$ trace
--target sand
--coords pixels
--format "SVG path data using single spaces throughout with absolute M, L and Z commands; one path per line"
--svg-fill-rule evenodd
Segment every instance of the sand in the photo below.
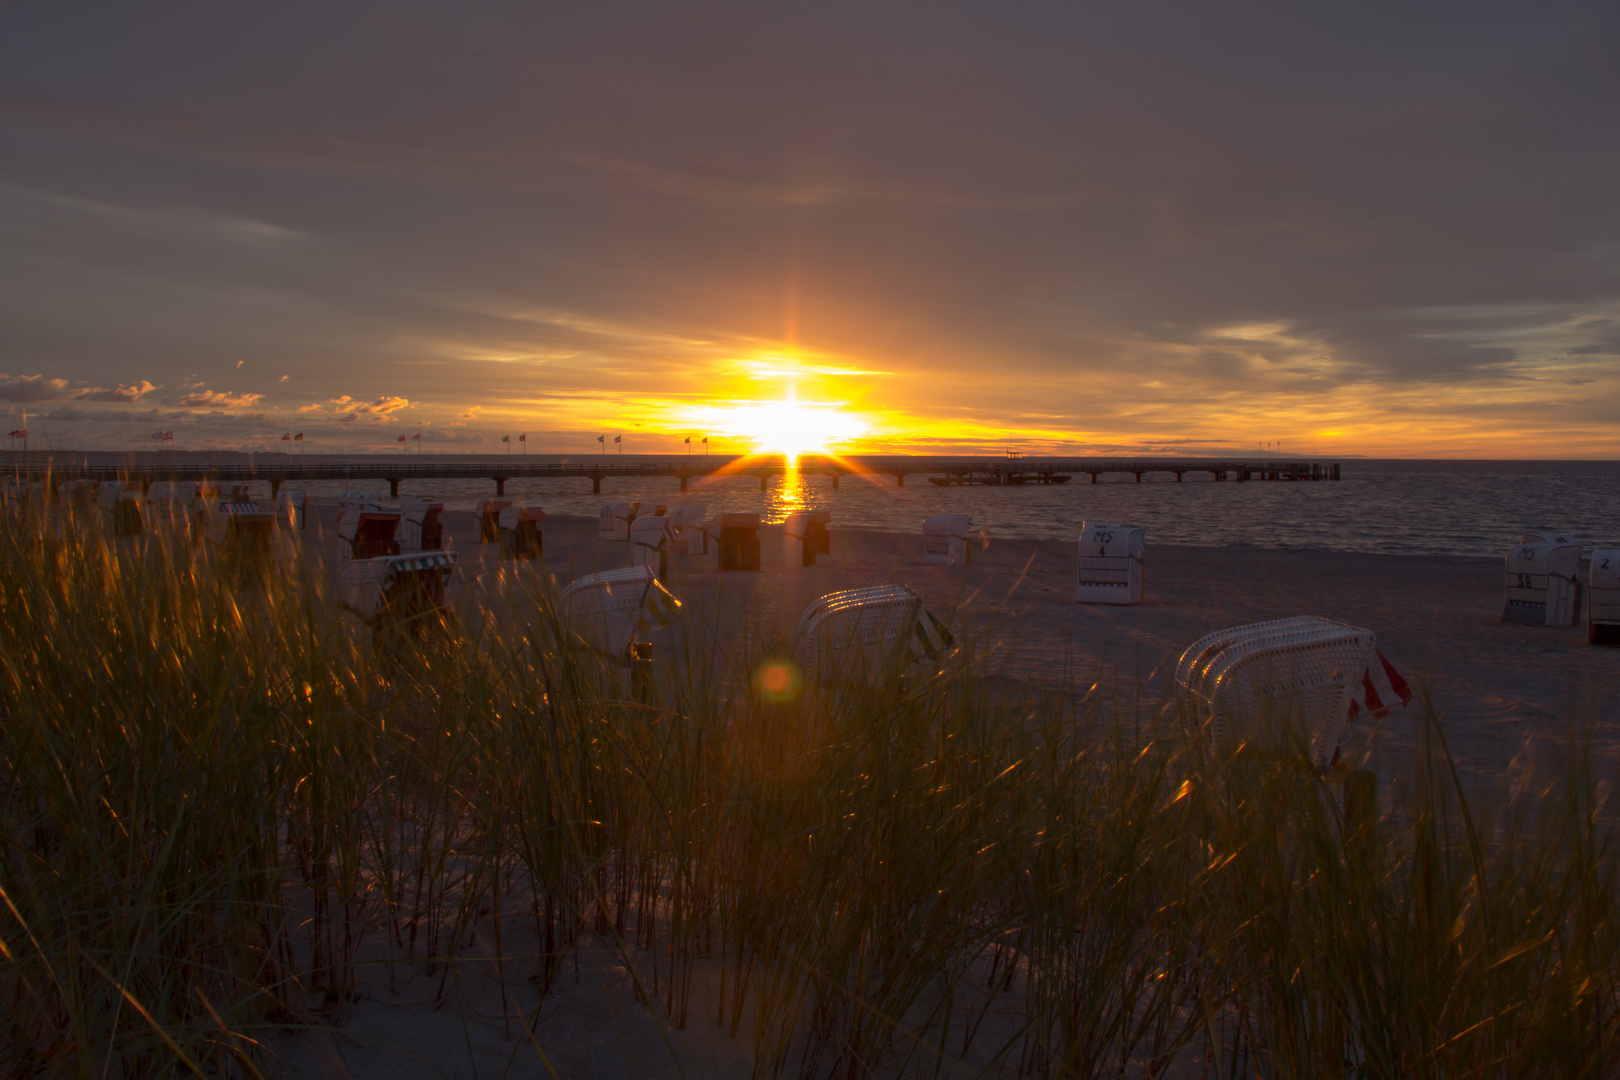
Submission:
M 1373 629 L 1380 648 L 1430 703 L 1470 786 L 1484 791 L 1506 779 L 1548 775 L 1559 767 L 1572 725 L 1594 731 L 1597 775 L 1620 775 L 1620 651 L 1586 646 L 1584 631 L 1501 624 L 1501 562 L 1497 559 L 1361 555 L 1215 547 L 1148 546 L 1145 603 L 1129 608 L 1079 605 L 1073 601 L 1074 546 L 1057 542 L 996 540 L 976 549 L 969 568 L 923 566 L 921 536 L 834 529 L 832 558 L 814 568 L 784 569 L 779 529 L 762 529 L 763 567 L 760 573 L 708 573 L 683 555 L 674 558 L 665 582 L 684 605 L 681 619 L 654 644 L 672 652 L 696 626 L 749 623 L 767 636 L 787 633 L 808 600 L 835 589 L 878 583 L 909 584 L 1001 678 L 1053 692 L 1079 694 L 1095 688 L 1125 709 L 1157 710 L 1168 700 L 1175 659 L 1198 636 L 1223 626 L 1309 613 Z M 612 941 L 584 937 L 576 977 L 572 968 L 543 1004 L 526 977 L 537 949 L 525 914 L 503 920 L 507 965 L 504 991 L 496 976 L 487 933 L 451 974 L 396 969 L 393 991 L 381 966 L 363 967 L 361 996 L 338 1026 L 278 1041 L 276 1075 L 284 1077 L 538 1076 L 615 1077 L 749 1075 L 747 1026 L 734 1038 L 697 1004 L 687 1031 L 672 1031 L 661 1009 L 638 1004 L 623 955 Z M 629 544 L 597 541 L 595 519 L 556 517 L 544 523 L 546 562 L 528 567 L 566 582 L 586 572 L 629 565 Z M 1360 734 L 1387 794 L 1410 762 L 1423 708 L 1417 703 Z M 478 545 L 472 515 L 452 513 L 447 522 L 472 596 L 497 584 L 503 568 L 492 545 Z M 651 958 L 628 956 L 642 971 Z

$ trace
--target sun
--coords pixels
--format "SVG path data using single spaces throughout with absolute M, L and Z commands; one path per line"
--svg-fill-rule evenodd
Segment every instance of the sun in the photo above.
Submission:
M 756 453 L 781 454 L 792 460 L 801 455 L 827 452 L 829 445 L 858 437 L 865 432 L 865 426 L 858 418 L 835 405 L 789 399 L 781 401 L 741 402 L 715 408 L 715 425 L 730 435 L 752 441 Z

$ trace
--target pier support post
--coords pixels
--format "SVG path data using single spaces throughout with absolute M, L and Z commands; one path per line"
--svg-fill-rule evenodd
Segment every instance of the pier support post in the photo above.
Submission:
M 1183 471 L 1175 471 L 1176 479 L 1177 483 L 1182 482 L 1183 478 Z
M 1136 470 L 1135 474 L 1135 482 L 1140 483 L 1142 479 L 1142 472 Z
M 601 476 L 592 476 L 593 489 L 593 493 L 599 494 L 601 491 Z
M 389 478 L 388 482 L 390 486 L 390 498 L 397 498 L 399 494 L 399 479 Z
M 839 489 L 840 474 L 836 472 L 830 473 L 831 481 L 831 485 L 834 490 Z
M 687 492 L 688 488 L 688 478 L 682 475 L 679 479 L 679 490 L 683 493 Z
M 493 477 L 497 488 L 496 492 L 497 496 L 504 495 L 504 486 L 508 477 Z
M 767 487 L 768 477 L 764 474 L 760 474 L 759 477 L 760 491 L 763 492 L 767 491 Z
M 897 487 L 904 487 L 905 475 L 904 473 L 897 473 Z

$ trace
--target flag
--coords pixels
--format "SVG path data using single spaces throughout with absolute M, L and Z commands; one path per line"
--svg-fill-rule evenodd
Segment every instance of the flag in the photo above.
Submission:
M 520 434 L 519 438 L 519 442 L 526 442 L 526 433 Z
M 501 441 L 504 443 L 510 443 L 510 435 L 503 435 Z
M 302 441 L 304 438 L 304 434 L 301 432 L 294 435 L 294 441 Z
M 291 441 L 291 433 L 283 433 L 285 434 L 281 437 L 281 441 Z
M 163 431 L 156 431 L 151 434 L 151 438 L 155 441 L 163 441 Z
M 397 442 L 403 443 L 406 441 L 407 437 L 403 434 L 397 437 Z
M 708 444 L 710 438 L 706 437 L 703 437 L 702 444 Z
M 162 437 L 164 441 L 173 441 L 174 437 L 174 432 L 171 430 L 163 433 Z
M 1379 719 L 1386 717 L 1391 709 L 1409 704 L 1414 694 L 1410 685 L 1379 650 L 1375 650 L 1359 685 L 1353 687 L 1347 718 L 1353 720 L 1364 711 Z
M 17 439 L 26 438 L 28 433 L 26 429 L 14 429 L 9 434 L 11 438 Z
M 422 433 L 416 433 L 411 436 L 413 440 L 419 441 Z
M 605 436 L 598 435 L 597 440 L 600 444 L 605 442 Z
M 685 445 L 686 444 L 690 444 L 691 442 L 691 438 L 687 436 L 684 440 Z
M 614 441 L 617 443 L 622 443 L 622 436 L 616 436 Z

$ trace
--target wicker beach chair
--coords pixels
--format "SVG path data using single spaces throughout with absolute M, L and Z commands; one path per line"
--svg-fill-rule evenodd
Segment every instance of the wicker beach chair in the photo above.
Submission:
M 400 514 L 351 509 L 340 516 L 338 531 L 340 562 L 369 559 L 400 554 L 400 546 L 396 538 L 400 521 Z
M 351 511 L 366 512 L 382 512 L 380 496 L 376 493 L 356 492 L 347 492 L 339 493 L 337 500 L 338 511 L 340 516 Z
M 676 529 L 672 518 L 661 515 L 636 517 L 630 524 L 630 536 L 632 543 L 632 563 L 652 568 L 656 576 L 668 576 L 668 556 L 676 535 Z
M 751 513 L 721 513 L 718 523 L 718 529 L 715 535 L 716 549 L 716 569 L 720 571 L 759 571 L 761 567 L 761 548 L 758 533 L 760 526 L 759 515 Z
M 1504 605 L 1501 621 L 1548 627 L 1569 627 L 1575 625 L 1580 605 L 1579 565 L 1582 549 L 1577 543 L 1533 542 L 1515 545 L 1506 555 L 1504 569 Z
M 805 511 L 787 516 L 783 524 L 783 566 L 790 569 L 815 566 L 818 556 L 830 553 L 830 534 L 828 528 L 831 518 L 830 511 Z
M 704 555 L 707 549 L 707 535 L 704 529 L 704 523 L 706 516 L 706 507 L 687 507 L 673 507 L 669 512 L 668 516 L 675 531 L 675 550 L 688 555 Z
M 281 527 L 302 532 L 306 527 L 307 495 L 303 489 L 284 487 L 278 491 L 276 498 L 276 518 Z
M 374 646 L 395 644 L 408 639 L 424 640 L 428 633 L 451 619 L 452 588 L 455 580 L 456 554 L 451 551 L 427 551 L 388 555 L 350 561 L 340 569 L 338 586 L 340 605 L 346 621 L 355 633 L 369 637 Z
M 965 566 L 971 564 L 971 550 L 970 537 L 973 523 L 970 516 L 958 514 L 933 515 L 924 521 L 923 529 L 924 545 L 923 563 L 934 565 Z
M 1077 572 L 1077 601 L 1081 603 L 1133 605 L 1142 603 L 1145 538 L 1145 528 L 1105 522 L 1084 522 L 1080 539 Z
M 98 489 L 98 503 L 108 535 L 115 537 L 139 536 L 143 531 L 143 514 L 138 491 L 118 482 L 103 482 Z
M 408 495 L 400 499 L 400 522 L 397 537 L 402 552 L 430 550 L 438 550 L 444 547 L 441 517 L 444 507 L 443 502 L 423 495 Z
M 648 566 L 638 565 L 627 568 L 594 573 L 574 580 L 564 591 L 558 605 L 561 619 L 579 647 L 616 669 L 622 692 L 644 698 L 651 688 L 652 644 L 646 639 L 652 632 L 667 627 L 681 603 L 664 588 Z
M 640 505 L 639 502 L 619 502 L 604 504 L 600 512 L 598 539 L 610 541 L 628 541 L 630 537 L 630 525 L 635 518 Z
M 924 608 L 921 595 L 903 585 L 885 585 L 844 590 L 824 595 L 808 606 L 800 618 L 795 635 L 800 666 L 809 684 L 823 687 L 845 682 L 874 682 L 915 662 L 935 660 L 954 644 L 948 629 Z
M 1612 647 L 1620 647 L 1620 545 L 1610 545 L 1594 549 L 1591 558 L 1587 604 L 1587 638 L 1589 643 Z
M 212 544 L 219 551 L 221 562 L 236 576 L 248 578 L 260 575 L 268 569 L 274 557 L 273 533 L 274 515 L 269 507 L 255 502 L 238 501 L 215 493 L 198 497 L 194 542 Z
M 1410 689 L 1377 650 L 1374 632 L 1309 615 L 1228 628 L 1200 638 L 1180 656 L 1175 677 L 1179 704 L 1222 751 L 1242 747 L 1274 752 L 1286 751 L 1297 740 L 1317 769 L 1331 765 L 1348 736 L 1350 720 L 1364 713 L 1378 715 L 1411 699 Z
M 524 507 L 511 506 L 501 511 L 498 517 L 499 550 L 501 558 L 509 560 L 528 560 L 543 557 L 543 534 L 539 526 L 548 516 L 540 506 Z

